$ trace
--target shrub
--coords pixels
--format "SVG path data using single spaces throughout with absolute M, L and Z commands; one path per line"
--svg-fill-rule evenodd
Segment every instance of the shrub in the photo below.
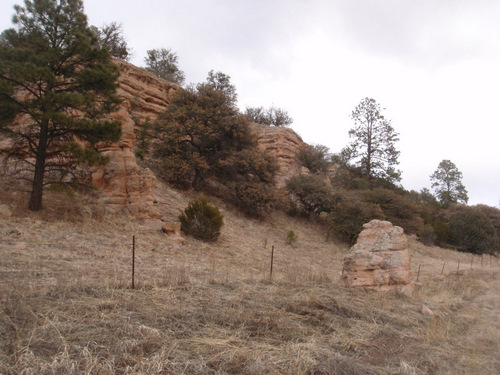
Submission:
M 228 189 L 228 194 L 225 198 L 229 200 L 244 213 L 250 216 L 260 218 L 264 217 L 271 209 L 276 201 L 273 186 L 257 181 L 239 181 L 229 183 L 226 185 Z
M 418 240 L 427 246 L 431 246 L 434 245 L 435 235 L 433 226 L 430 224 L 425 224 L 418 236 Z
M 380 207 L 386 219 L 394 225 L 400 226 L 404 228 L 405 232 L 410 233 L 417 233 L 421 231 L 423 226 L 423 220 L 419 217 L 420 208 L 409 199 L 392 190 L 381 188 L 376 188 L 376 189 L 365 191 L 363 194 L 363 200 L 368 203 L 376 204 Z
M 137 148 L 134 152 L 135 156 L 141 159 L 144 159 L 145 155 L 146 157 L 146 152 L 145 150 L 141 148 Z
M 140 129 L 137 134 L 136 142 L 137 150 L 142 150 L 139 152 L 144 155 L 140 158 L 143 159 L 149 152 L 151 144 L 154 138 L 152 133 L 154 124 L 148 116 L 145 121 L 140 124 Z M 136 120 L 136 123 L 141 121 Z
M 327 173 L 332 163 L 329 159 L 331 159 L 329 152 L 329 150 L 326 146 L 320 145 L 310 146 L 312 145 L 306 145 L 299 150 L 296 156 L 297 158 L 304 167 L 308 168 L 311 173 L 318 174 L 323 174 Z
M 329 226 L 328 230 L 329 234 L 349 243 L 353 243 L 363 228 L 363 225 L 373 219 L 385 219 L 385 217 L 378 205 L 364 202 L 358 194 L 345 193 L 340 195 L 340 201 L 335 207 L 329 216 Z
M 453 209 L 449 219 L 450 237 L 450 244 L 457 246 L 458 250 L 462 251 L 466 251 L 479 254 L 486 253 L 492 254 L 498 250 L 498 239 L 495 228 L 488 216 L 479 209 L 473 207 L 463 206 L 459 206 Z
M 268 210 L 274 199 L 274 176 L 277 169 L 276 160 L 256 147 L 257 139 L 246 117 L 240 114 L 237 107 L 235 87 L 229 83 L 229 77 L 221 73 L 210 72 L 206 83 L 177 90 L 165 112 L 156 121 L 153 128 L 152 156 L 154 160 L 152 167 L 158 175 L 177 187 L 185 189 L 191 188 L 218 196 L 234 204 L 248 214 L 255 216 L 262 216 Z
M 474 209 L 476 209 L 480 211 L 486 215 L 488 217 L 492 224 L 495 228 L 497 236 L 500 240 L 500 209 L 482 204 L 474 206 Z
M 208 241 L 216 241 L 220 235 L 221 229 L 224 223 L 223 216 L 217 207 L 209 204 L 206 197 L 200 195 L 200 197 L 190 202 L 188 206 L 179 216 L 179 220 L 181 223 L 181 230 L 185 233 L 201 240 Z
M 172 154 L 156 160 L 156 169 L 159 176 L 160 176 L 178 188 L 187 190 L 192 187 L 196 174 L 199 174 L 206 170 L 203 166 L 202 161 L 193 158 L 189 159 L 180 154 Z
M 292 245 L 296 243 L 298 239 L 298 237 L 294 231 L 292 230 L 290 230 L 287 234 L 286 242 L 288 245 Z
M 433 233 L 433 243 L 438 246 L 445 246 L 449 244 L 450 238 L 450 229 L 445 217 L 445 213 L 439 211 L 429 215 L 427 215 L 425 219 L 424 217 L 425 223 L 424 229 L 428 225 L 432 227 Z
M 322 177 L 315 175 L 297 175 L 288 180 L 286 186 L 287 192 L 295 198 L 295 208 L 304 212 L 310 216 L 310 218 L 317 217 L 323 212 L 331 212 L 335 204 L 335 197 L 331 188 Z
M 262 107 L 247 107 L 245 114 L 249 121 L 259 124 L 271 126 L 280 126 L 287 127 L 293 123 L 293 119 L 289 116 L 288 112 L 280 108 L 272 106 L 266 110 Z
M 183 71 L 179 69 L 178 62 L 178 55 L 170 49 L 160 48 L 162 49 L 157 49 L 147 50 L 147 56 L 144 60 L 146 64 L 146 69 L 161 78 L 171 82 L 177 83 L 178 85 L 182 85 L 185 80 L 185 75 Z
M 267 183 L 273 183 L 275 174 L 278 168 L 277 162 L 275 158 L 257 149 L 256 146 L 242 150 L 236 151 L 217 162 L 213 169 L 216 176 L 222 181 L 228 181 L 230 182 L 238 180 L 242 181 L 245 180 L 259 181 Z

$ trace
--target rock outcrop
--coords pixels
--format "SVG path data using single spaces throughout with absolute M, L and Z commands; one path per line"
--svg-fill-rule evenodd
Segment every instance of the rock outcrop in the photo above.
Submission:
M 119 85 L 117 93 L 123 101 L 118 111 L 111 114 L 109 118 L 119 120 L 122 125 L 122 135 L 121 140 L 113 144 L 100 147 L 100 151 L 109 158 L 109 162 L 104 166 L 92 168 L 89 172 L 88 180 L 98 189 L 102 201 L 108 207 L 111 212 L 126 210 L 137 216 L 145 218 L 159 218 L 155 204 L 154 189 L 156 178 L 152 171 L 138 165 L 134 151 L 136 147 L 136 139 L 146 119 L 154 120 L 167 109 L 173 93 L 180 88 L 175 84 L 161 79 L 144 69 L 120 60 L 115 60 L 120 69 Z M 291 128 L 273 127 L 253 124 L 252 129 L 258 140 L 258 147 L 276 158 L 278 165 L 278 170 L 276 178 L 276 187 L 283 187 L 289 178 L 300 173 L 308 173 L 308 170 L 300 165 L 296 158 L 296 154 L 300 148 L 306 145 L 301 138 Z M 12 146 L 12 141 L 5 138 L 0 138 L 0 158 L 9 152 Z
M 344 257 L 342 277 L 347 284 L 351 286 L 373 289 L 380 291 L 397 290 L 406 294 L 412 294 L 415 286 L 411 269 L 411 258 L 407 248 L 408 244 L 407 239 L 402 228 L 394 225 L 387 221 L 373 220 L 363 226 L 363 231 L 359 234 L 357 242 L 351 249 L 350 253 Z
M 308 173 L 307 168 L 302 167 L 298 161 L 296 155 L 300 148 L 306 146 L 306 144 L 299 135 L 289 128 L 253 124 L 252 128 L 257 138 L 259 149 L 276 158 L 278 165 L 278 169 L 275 180 L 278 188 L 284 187 L 288 179 L 300 173 Z
M 154 206 L 154 197 L 153 192 L 156 178 L 151 170 L 139 167 L 133 150 L 138 132 L 141 126 L 148 118 L 153 120 L 167 108 L 172 94 L 179 86 L 161 79 L 146 70 L 123 61 L 116 61 L 120 68 L 119 87 L 117 92 L 123 101 L 118 112 L 112 113 L 111 118 L 121 121 L 122 127 L 122 137 L 120 141 L 109 146 L 101 148 L 100 152 L 109 157 L 109 163 L 92 171 L 92 183 L 100 189 L 102 200 L 110 209 L 118 211 L 128 209 L 132 214 L 149 218 L 158 217 L 157 211 Z

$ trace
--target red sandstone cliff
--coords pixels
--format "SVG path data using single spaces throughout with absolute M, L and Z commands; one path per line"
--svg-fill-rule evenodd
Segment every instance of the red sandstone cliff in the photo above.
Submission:
M 147 218 L 153 218 L 158 216 L 153 192 L 156 180 L 155 176 L 151 170 L 139 166 L 133 150 L 138 132 L 141 126 L 147 118 L 153 120 L 165 110 L 169 104 L 171 95 L 178 89 L 177 85 L 161 79 L 144 69 L 123 61 L 116 61 L 120 68 L 119 87 L 117 91 L 123 101 L 119 110 L 111 115 L 112 119 L 120 120 L 122 125 L 122 139 L 118 142 L 101 148 L 100 152 L 109 157 L 109 163 L 102 167 L 94 168 L 91 172 L 92 182 L 100 191 L 101 199 L 111 210 L 118 211 L 126 209 L 135 215 Z M 298 150 L 306 144 L 301 139 L 291 128 L 273 127 L 253 124 L 252 128 L 258 140 L 258 147 L 276 158 L 279 166 L 276 178 L 276 187 L 283 187 L 287 179 L 304 171 L 295 157 Z M 4 139 L 0 139 L 0 154 L 7 152 L 10 146 L 10 142 Z
M 137 133 L 142 123 L 149 117 L 152 121 L 167 108 L 172 94 L 179 86 L 161 79 L 146 70 L 123 61 L 117 61 L 121 71 L 118 92 L 123 101 L 119 111 L 113 114 L 111 118 L 120 120 L 122 124 L 122 138 L 119 142 L 100 150 L 111 159 L 106 166 L 93 170 L 92 177 L 93 184 L 101 190 L 102 200 L 110 208 L 118 211 L 126 208 L 133 214 L 145 217 L 153 217 L 157 215 L 154 205 L 154 198 L 153 191 L 156 179 L 152 171 L 139 167 L 133 151 Z
M 262 150 L 276 158 L 279 168 L 276 175 L 276 186 L 279 188 L 284 187 L 287 180 L 295 175 L 309 171 L 296 160 L 296 155 L 300 148 L 306 145 L 299 135 L 289 128 L 279 127 L 273 127 L 256 124 L 251 124 L 258 141 L 258 147 Z

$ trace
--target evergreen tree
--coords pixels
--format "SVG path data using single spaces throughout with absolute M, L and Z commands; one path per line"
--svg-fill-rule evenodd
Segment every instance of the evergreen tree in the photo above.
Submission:
M 461 181 L 462 179 L 462 174 L 458 169 L 454 163 L 449 160 L 442 160 L 438 166 L 437 170 L 430 176 L 432 182 L 432 186 L 438 199 L 443 206 L 448 206 L 452 203 L 459 203 L 457 202 L 468 203 L 468 198 L 467 191 Z
M 115 22 L 113 22 L 108 25 L 104 25 L 101 29 L 91 25 L 91 28 L 95 33 L 101 47 L 107 47 L 112 57 L 113 57 L 127 61 L 131 58 L 130 53 L 128 45 L 126 40 L 123 34 L 123 30 L 122 25 Z
M 205 179 L 210 175 L 220 175 L 223 169 L 228 169 L 223 161 L 238 152 L 250 146 L 253 142 L 246 118 L 238 112 L 236 102 L 236 89 L 230 84 L 228 76 L 220 72 L 215 73 L 211 70 L 206 82 L 178 90 L 173 96 L 168 108 L 158 119 L 155 126 L 156 138 L 161 141 L 155 146 L 154 155 L 162 165 L 163 175 L 171 182 L 181 187 L 193 187 L 200 189 Z
M 153 148 L 154 166 L 158 173 L 170 182 L 182 188 L 193 188 L 220 195 L 235 204 L 247 214 L 254 216 L 263 216 L 270 208 L 275 199 L 274 192 L 271 188 L 275 172 L 277 168 L 274 159 L 256 148 L 256 139 L 250 128 L 247 118 L 239 112 L 237 105 L 237 96 L 235 87 L 230 83 L 230 77 L 220 72 L 211 71 L 205 82 L 176 91 L 166 111 L 158 117 L 154 127 L 155 144 Z
M 304 211 L 312 220 L 323 212 L 329 213 L 334 208 L 336 201 L 333 191 L 326 181 L 321 176 L 310 174 L 299 174 L 289 179 L 286 184 L 286 190 L 293 198 L 295 205 L 298 209 Z
M 183 85 L 185 80 L 185 75 L 183 71 L 178 68 L 178 58 L 177 54 L 169 49 L 161 49 L 156 49 L 148 50 L 145 60 L 147 70 L 155 74 L 159 77 L 168 81 L 176 83 L 179 85 Z
M 498 251 L 498 239 L 496 230 L 490 218 L 480 209 L 476 207 L 462 206 L 457 206 L 451 209 L 451 214 L 449 219 L 450 237 L 450 244 L 457 246 L 458 250 L 481 254 L 485 253 L 493 254 Z
M 271 126 L 278 126 L 285 127 L 289 126 L 293 123 L 293 119 L 289 116 L 288 112 L 280 108 L 277 108 L 273 106 L 265 110 L 262 106 L 260 107 L 247 107 L 245 113 L 249 120 L 250 121 L 259 124 Z
M 296 155 L 297 158 L 304 167 L 308 168 L 311 173 L 318 174 L 327 174 L 328 170 L 332 165 L 331 159 L 331 155 L 329 150 L 327 146 L 321 145 L 307 145 L 301 148 L 300 148 Z
M 355 127 L 349 131 L 349 136 L 355 140 L 342 151 L 343 158 L 356 166 L 360 168 L 361 176 L 369 180 L 382 179 L 390 183 L 394 183 L 400 181 L 401 172 L 393 167 L 399 163 L 398 159 L 400 152 L 396 150 L 395 143 L 399 140 L 398 135 L 393 128 L 390 123 L 382 114 L 379 104 L 373 99 L 369 98 L 364 98 L 352 113 L 351 117 L 355 123 Z
M 12 138 L 14 146 L 8 160 L 16 160 L 18 177 L 27 179 L 33 184 L 28 208 L 35 211 L 42 209 L 43 186 L 66 178 L 78 163 L 85 162 L 92 164 L 105 163 L 106 159 L 96 150 L 97 142 L 118 140 L 121 133 L 120 122 L 107 120 L 106 115 L 115 110 L 120 100 L 115 94 L 119 69 L 111 60 L 108 49 L 100 48 L 96 35 L 88 25 L 82 0 L 25 0 L 25 7 L 16 5 L 13 20 L 16 27 L 4 31 L 0 38 L 0 132 Z

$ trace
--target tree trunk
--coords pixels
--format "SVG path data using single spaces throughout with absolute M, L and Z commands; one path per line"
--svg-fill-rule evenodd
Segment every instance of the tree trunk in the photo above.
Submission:
M 367 150 L 366 169 L 367 177 L 368 181 L 371 181 L 372 177 L 372 165 L 371 161 L 373 150 L 372 152 L 373 131 L 373 121 L 370 119 L 368 119 L 367 140 Z M 370 190 L 371 188 L 371 183 L 370 185 Z
M 35 168 L 33 179 L 32 190 L 28 207 L 29 210 L 36 211 L 40 211 L 42 208 L 42 203 L 43 187 L 45 170 L 48 135 L 48 121 L 43 121 L 40 128 L 39 141 L 37 149 L 36 157 Z
M 32 187 L 32 190 L 28 207 L 29 210 L 36 211 L 40 211 L 42 208 L 43 179 L 44 177 L 44 165 L 39 166 L 39 158 L 37 157 Z

